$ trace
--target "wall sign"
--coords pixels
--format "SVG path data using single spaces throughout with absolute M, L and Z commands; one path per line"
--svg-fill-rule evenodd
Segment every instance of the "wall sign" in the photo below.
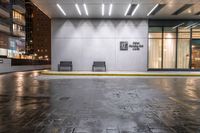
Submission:
M 142 47 L 143 49 L 143 45 L 140 44 L 140 42 L 133 42 L 130 46 L 129 44 L 130 49 L 131 47 L 133 51 L 139 51 Z
M 130 48 L 134 51 L 138 51 L 142 48 L 145 47 L 141 44 L 139 43 L 141 42 L 133 42 L 132 44 L 128 44 L 128 41 L 121 41 L 120 44 L 120 50 L 123 51 L 128 51 L 129 47 Z

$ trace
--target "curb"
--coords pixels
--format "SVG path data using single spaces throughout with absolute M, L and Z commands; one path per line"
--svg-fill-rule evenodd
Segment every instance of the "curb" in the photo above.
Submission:
M 176 74 L 170 73 L 172 74 L 168 73 L 165 74 L 161 73 L 132 73 L 128 74 L 124 73 L 118 74 L 117 72 L 116 74 L 114 73 L 110 74 L 112 73 L 108 74 L 110 73 L 93 73 L 95 74 L 91 73 L 65 73 L 49 72 L 41 72 L 42 75 L 57 76 L 180 76 L 187 77 L 191 76 L 192 77 L 196 77 L 200 76 L 200 74 L 188 74 L 184 73 Z

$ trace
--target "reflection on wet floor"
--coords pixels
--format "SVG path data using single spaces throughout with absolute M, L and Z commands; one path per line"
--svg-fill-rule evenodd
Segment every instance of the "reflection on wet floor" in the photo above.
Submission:
M 36 71 L 32 72 L 22 72 L 0 75 L 0 133 L 196 133 L 200 132 L 200 83 L 198 78 L 129 78 L 92 78 L 80 79 L 76 78 L 72 79 L 60 79 L 36 78 L 40 74 Z

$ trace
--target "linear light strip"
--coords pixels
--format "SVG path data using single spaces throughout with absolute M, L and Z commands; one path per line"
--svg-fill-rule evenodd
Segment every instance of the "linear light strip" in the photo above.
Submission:
M 172 29 L 175 29 L 185 24 L 186 23 L 182 23 L 180 24 L 179 24 L 173 27 Z
M 102 16 L 104 16 L 105 12 L 104 14 L 105 10 L 105 6 L 106 5 L 102 4 Z
M 128 16 L 127 15 L 130 9 L 131 5 L 132 4 L 129 4 L 124 15 L 124 16 Z
M 131 15 L 133 16 L 139 7 L 140 5 L 138 3 L 137 5 L 133 11 Z
M 57 6 L 61 12 L 62 12 L 65 17 L 66 15 L 66 13 L 65 12 L 59 4 L 57 4 Z
M 110 4 L 109 9 L 109 16 L 111 16 L 112 12 L 113 4 Z
M 157 3 L 147 15 L 148 16 L 160 5 L 158 4 Z
M 186 27 L 185 28 L 187 29 L 196 25 L 197 24 L 199 23 L 194 23 Z
M 75 4 L 75 6 L 80 16 L 82 15 L 82 14 L 78 5 L 79 4 Z
M 83 4 L 85 12 L 87 16 L 89 15 L 88 12 L 86 4 Z
M 194 28 L 200 25 L 200 23 L 195 24 L 197 25 L 192 26 L 192 28 Z

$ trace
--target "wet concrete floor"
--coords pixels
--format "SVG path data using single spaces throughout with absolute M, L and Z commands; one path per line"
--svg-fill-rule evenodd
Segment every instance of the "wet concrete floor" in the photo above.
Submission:
M 163 77 L 149 78 L 145 77 L 127 78 L 71 78 L 41 78 L 38 72 L 20 72 L 0 75 L 0 133 L 200 133 L 200 78 L 187 78 Z

